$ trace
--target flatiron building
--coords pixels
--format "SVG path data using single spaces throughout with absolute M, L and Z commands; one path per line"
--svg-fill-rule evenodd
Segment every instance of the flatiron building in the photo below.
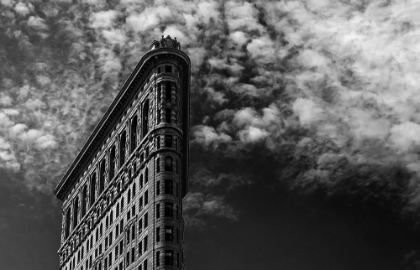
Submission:
M 59 270 L 74 270 L 102 269 L 119 270 L 125 269 L 148 270 L 184 269 L 183 237 L 184 229 L 184 221 L 182 217 L 182 198 L 188 193 L 188 174 L 190 61 L 177 40 L 162 36 L 161 40 L 156 40 L 151 43 L 148 51 L 141 59 L 125 82 L 114 100 L 55 189 L 56 196 L 63 202 L 62 213 L 61 245 L 58 251 L 60 262 Z

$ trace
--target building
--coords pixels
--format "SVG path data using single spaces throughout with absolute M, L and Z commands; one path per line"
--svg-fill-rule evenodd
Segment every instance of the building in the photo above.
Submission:
M 183 242 L 184 222 L 182 216 L 182 199 L 188 191 L 188 157 L 190 62 L 189 57 L 184 53 L 176 39 L 162 37 L 160 41 L 153 41 L 150 45 L 150 49 L 141 59 L 69 168 L 55 190 L 56 196 L 63 201 L 61 244 L 58 252 L 60 260 L 60 269 L 67 270 L 108 269 L 112 270 L 131 269 L 141 270 L 160 269 L 184 269 Z

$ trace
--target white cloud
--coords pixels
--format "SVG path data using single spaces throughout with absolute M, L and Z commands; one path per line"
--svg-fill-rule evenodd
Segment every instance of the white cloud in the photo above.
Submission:
M 47 30 L 50 28 L 45 24 L 45 20 L 39 17 L 35 16 L 30 16 L 28 20 L 28 25 L 33 28 L 37 30 Z
M 307 127 L 316 122 L 320 120 L 323 112 L 322 108 L 319 106 L 313 101 L 309 99 L 299 98 L 294 101 L 293 106 L 293 110 L 294 112 L 299 118 L 301 125 Z
M 240 46 L 244 45 L 248 40 L 248 39 L 245 33 L 241 31 L 236 31 L 234 32 L 229 34 L 229 38 L 235 43 Z
M 111 27 L 114 25 L 114 21 L 117 15 L 117 12 L 114 10 L 110 10 L 106 11 L 102 11 L 92 14 L 90 21 L 91 21 L 91 27 L 96 28 L 106 28 Z
M 275 59 L 275 54 L 274 45 L 273 41 L 269 38 L 265 36 L 261 37 L 259 37 L 252 40 L 246 47 L 252 58 L 254 58 L 256 62 L 263 63 L 269 63 L 274 61 Z
M 165 19 L 170 17 L 172 13 L 170 9 L 166 6 L 160 6 L 156 7 L 147 7 L 144 11 L 139 14 L 133 14 L 128 17 L 127 20 L 128 25 L 132 27 L 135 31 L 140 32 L 156 26 L 159 26 Z
M 15 8 L 14 8 L 16 12 L 23 16 L 25 16 L 29 14 L 31 12 L 29 8 L 25 3 L 19 2 L 20 3 L 16 4 Z M 30 6 L 32 5 L 30 4 L 29 4 Z
M 392 145 L 400 151 L 405 152 L 416 149 L 420 144 L 420 126 L 416 123 L 410 122 L 406 122 L 401 124 L 396 125 L 391 128 L 391 132 L 390 141 Z
M 126 42 L 127 38 L 125 34 L 122 30 L 118 29 L 112 29 L 110 30 L 103 30 L 102 33 L 105 38 L 109 43 L 114 44 L 119 44 L 123 45 Z
M 207 147 L 212 144 L 218 145 L 219 143 L 228 142 L 232 140 L 232 138 L 228 135 L 222 132 L 218 132 L 212 127 L 202 125 L 198 125 L 198 126 L 193 127 L 193 131 L 194 141 L 203 145 Z

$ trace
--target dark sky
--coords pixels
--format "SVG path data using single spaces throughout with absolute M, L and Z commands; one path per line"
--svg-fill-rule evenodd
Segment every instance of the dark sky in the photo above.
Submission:
M 352 0 L 331 1 L 327 0 L 237 1 L 128 0 L 38 1 L 0 0 L 0 270 L 57 269 L 62 205 L 53 195 L 54 188 L 152 40 L 167 34 L 177 38 L 192 61 L 190 157 L 190 192 L 184 200 L 184 217 L 187 223 L 185 240 L 187 270 L 281 269 L 420 269 L 419 225 L 420 201 L 420 135 L 419 86 L 420 60 L 418 47 L 420 34 L 418 19 L 420 8 L 418 1 Z

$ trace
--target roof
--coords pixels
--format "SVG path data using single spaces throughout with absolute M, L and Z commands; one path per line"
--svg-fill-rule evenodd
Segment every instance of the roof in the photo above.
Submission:
M 178 56 L 185 60 L 187 65 L 190 66 L 190 59 L 185 53 L 181 51 L 179 43 L 168 36 L 165 39 L 162 35 L 162 41 L 153 41 L 150 45 L 151 50 L 144 55 L 138 63 L 123 85 L 118 94 L 83 146 L 81 150 L 72 163 L 54 190 L 55 195 L 62 201 L 68 192 L 88 165 L 94 155 L 98 150 L 106 138 L 111 132 L 118 120 L 123 114 L 126 108 L 135 97 L 138 90 L 139 83 L 145 80 L 146 74 L 150 66 L 154 61 L 155 56 L 169 54 Z

